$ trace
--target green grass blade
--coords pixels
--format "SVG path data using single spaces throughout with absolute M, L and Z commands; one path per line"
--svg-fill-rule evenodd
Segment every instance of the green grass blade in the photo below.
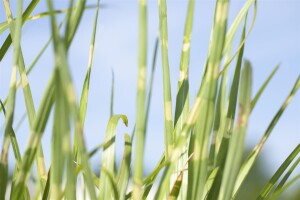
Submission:
M 128 120 L 126 116 L 124 115 L 115 115 L 110 118 L 106 131 L 105 142 L 106 143 L 108 143 L 108 146 L 105 146 L 104 149 L 102 156 L 102 161 L 100 173 L 100 188 L 99 199 L 102 200 L 109 199 L 113 198 L 113 188 L 112 188 L 107 184 L 109 177 L 106 176 L 106 173 L 102 173 L 102 169 L 103 167 L 108 170 L 109 173 L 114 174 L 115 166 L 115 148 L 116 128 L 119 120 L 122 119 L 124 124 L 127 126 L 128 124 Z
M 40 0 L 32 0 L 24 12 L 22 16 L 22 24 L 24 24 L 26 20 L 37 5 L 38 4 Z M 6 53 L 12 42 L 11 34 L 9 34 L 6 38 L 4 44 L 1 46 L 0 51 L 0 60 L 1 62 Z
M 274 193 L 270 198 L 270 200 L 274 200 L 278 199 L 279 196 L 287 189 L 293 184 L 294 184 L 294 182 L 298 180 L 299 178 L 300 180 L 300 174 L 298 175 L 293 178 L 286 184 L 278 190 L 274 192 Z
M 240 167 L 242 160 L 244 144 L 249 115 L 250 113 L 251 92 L 252 88 L 252 69 L 251 64 L 245 60 L 244 67 L 242 74 L 239 97 L 239 110 L 238 117 L 235 128 L 232 135 L 229 146 L 228 153 L 223 173 L 223 177 L 221 185 L 218 200 L 228 200 L 232 198 L 232 194 L 234 190 L 234 186 Z
M 133 199 L 137 200 L 141 199 L 142 195 L 143 166 L 144 149 L 145 139 L 145 121 L 146 91 L 146 75 L 147 67 L 146 69 L 147 61 L 147 9 L 146 0 L 139 0 L 139 25 L 138 60 L 138 80 L 137 85 L 138 89 L 137 94 L 136 117 L 135 136 L 136 137 L 135 152 L 136 152 L 134 161 L 133 182 Z
M 172 148 L 173 142 L 173 130 L 172 109 L 171 89 L 170 80 L 169 62 L 168 55 L 168 37 L 167 16 L 167 9 L 166 0 L 158 0 L 159 10 L 159 26 L 160 38 L 161 52 L 162 60 L 163 82 L 163 86 L 164 106 L 164 110 L 165 138 L 165 155 L 167 159 L 168 159 L 170 151 L 173 147 Z
M 82 121 L 82 127 L 84 127 L 85 118 L 86 114 L 88 99 L 89 86 L 90 82 L 90 77 L 93 60 L 94 52 L 95 41 L 96 37 L 97 23 L 99 10 L 99 6 L 100 0 L 98 0 L 98 3 L 96 9 L 92 34 L 90 45 L 90 50 L 89 55 L 88 66 L 86 74 L 84 83 L 81 94 L 80 105 L 80 117 Z
M 288 105 L 290 103 L 300 86 L 300 76 L 298 76 L 298 78 L 295 83 L 291 91 L 274 117 L 270 123 L 263 136 L 259 143 L 258 143 L 252 151 L 244 162 L 240 170 L 235 186 L 234 192 L 234 196 L 236 195 L 241 185 L 249 173 L 255 162 L 263 146 L 268 138 L 272 132 L 278 121 Z
M 174 121 L 175 133 L 175 141 L 178 137 L 178 135 L 182 129 L 184 121 L 185 121 L 189 111 L 190 100 L 189 97 L 189 82 L 188 78 L 189 74 L 190 50 L 190 48 L 192 33 L 193 21 L 195 0 L 190 0 L 188 5 L 185 26 L 182 49 L 181 53 L 180 66 L 179 78 L 178 83 L 178 89 L 176 99 L 176 104 Z M 182 186 L 181 192 L 179 195 L 180 199 L 186 199 L 187 193 L 188 175 L 186 170 L 182 176 L 183 178 L 181 188 Z M 187 145 L 182 150 L 183 154 L 179 160 L 176 169 L 177 172 L 183 167 L 188 157 Z M 171 178 L 171 183 L 174 178 L 176 179 L 179 174 L 175 172 L 173 178 Z
M 119 195 L 116 183 L 114 179 L 114 177 L 110 170 L 109 170 L 104 167 L 102 167 L 101 171 L 104 173 L 107 178 L 108 181 L 107 181 L 108 186 L 112 188 L 113 194 L 112 192 L 112 197 L 109 199 L 119 199 Z M 101 197 L 100 199 L 102 199 Z M 101 188 L 101 185 L 100 186 Z
M 125 199 L 128 183 L 129 182 L 130 170 L 131 158 L 132 144 L 130 136 L 127 134 L 125 134 L 124 139 L 125 140 L 124 145 L 125 145 L 124 150 L 123 157 L 120 168 L 117 175 L 116 180 L 117 185 L 119 193 L 120 199 Z
M 290 164 L 295 158 L 299 153 L 300 151 L 300 145 L 299 143 L 287 158 L 278 169 L 267 184 L 263 189 L 257 199 L 258 200 L 262 200 L 268 198 L 269 194 L 273 188 L 274 188 L 276 183 L 287 168 Z

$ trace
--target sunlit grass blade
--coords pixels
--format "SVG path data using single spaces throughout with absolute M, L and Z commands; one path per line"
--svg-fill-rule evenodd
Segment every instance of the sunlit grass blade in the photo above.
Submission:
M 299 153 L 300 151 L 300 144 L 298 144 L 294 149 L 292 152 L 282 164 L 275 173 L 270 180 L 263 189 L 257 199 L 258 200 L 262 200 L 268 198 L 269 195 L 271 191 L 275 186 L 276 183 L 284 172 Z
M 251 111 L 252 111 L 260 97 L 270 81 L 273 77 L 279 68 L 280 65 L 277 65 L 271 73 L 263 84 L 260 88 L 258 92 L 257 92 L 255 96 L 251 102 Z
M 291 91 L 274 117 L 270 123 L 263 136 L 259 143 L 258 143 L 252 151 L 244 162 L 240 170 L 237 180 L 235 184 L 234 192 L 234 196 L 235 196 L 241 185 L 249 173 L 253 166 L 263 146 L 268 138 L 272 132 L 278 121 L 288 105 L 290 103 L 300 86 L 300 76 L 298 76 L 298 78 L 295 83 Z
M 232 198 L 232 194 L 234 189 L 234 185 L 239 171 L 242 160 L 245 139 L 247 126 L 248 124 L 248 120 L 250 112 L 250 108 L 252 85 L 252 69 L 251 65 L 248 61 L 244 61 L 244 68 L 242 72 L 241 82 L 239 96 L 239 107 L 238 116 L 235 129 L 233 131 L 229 146 L 225 165 L 223 173 L 223 177 L 218 198 L 220 200 L 228 200 Z
M 131 157 L 132 149 L 132 142 L 130 136 L 127 134 L 125 134 L 124 139 L 124 146 L 125 144 L 124 151 L 122 161 L 116 179 L 116 183 L 118 188 L 120 199 L 125 199 L 127 188 L 129 180 L 130 172 Z
M 183 124 L 188 114 L 189 110 L 190 101 L 189 96 L 189 78 L 188 80 L 189 73 L 190 51 L 192 32 L 195 2 L 194 0 L 190 0 L 188 5 L 185 26 L 182 49 L 181 53 L 180 66 L 179 78 L 178 83 L 178 89 L 176 99 L 176 104 L 174 122 L 175 131 L 174 140 L 178 139 L 178 135 L 183 128 Z M 186 199 L 187 191 L 188 176 L 187 171 L 183 171 L 182 189 L 179 195 L 180 199 Z M 178 165 L 176 171 L 178 171 L 182 168 L 188 157 L 187 145 L 182 150 L 183 154 L 179 160 Z M 178 176 L 178 173 L 175 173 L 174 176 Z
M 23 193 L 25 185 L 28 179 L 30 170 L 37 152 L 37 148 L 40 143 L 42 135 L 45 129 L 45 127 L 49 117 L 50 111 L 52 107 L 54 99 L 54 85 L 53 83 L 54 79 L 53 75 L 49 82 L 45 91 L 38 110 L 37 116 L 34 121 L 34 125 L 30 135 L 27 143 L 25 152 L 23 156 L 21 165 L 20 170 L 21 170 L 16 179 L 16 183 L 15 187 L 12 187 L 11 198 L 13 200 L 18 200 Z
M 113 188 L 111 188 L 109 184 L 107 184 L 109 177 L 106 176 L 106 173 L 102 173 L 102 168 L 104 167 L 107 171 L 113 175 L 116 173 L 114 173 L 115 167 L 115 148 L 116 132 L 116 128 L 119 120 L 122 119 L 124 124 L 127 126 L 128 124 L 128 120 L 126 116 L 124 115 L 116 115 L 112 116 L 108 123 L 108 125 L 106 131 L 105 142 L 109 145 L 104 147 L 104 150 L 102 154 L 102 160 L 100 172 L 100 180 L 99 185 L 100 183 L 99 199 L 112 199 L 113 197 Z
M 80 155 L 80 164 L 82 164 L 83 173 L 85 181 L 89 194 L 92 199 L 96 199 L 96 194 L 91 169 L 88 160 L 88 156 L 87 154 L 83 136 L 83 129 L 81 125 L 81 121 L 80 117 L 79 106 L 77 105 L 76 98 L 75 89 L 72 80 L 67 60 L 67 54 L 68 46 L 66 46 L 66 42 L 67 38 L 64 40 L 60 37 L 55 17 L 52 13 L 51 18 L 51 22 L 53 37 L 54 44 L 55 58 L 56 64 L 60 72 L 64 93 L 66 94 L 66 99 L 69 111 L 74 121 L 74 127 L 75 133 L 74 137 L 77 138 L 77 143 L 73 144 L 78 146 L 78 155 Z M 51 0 L 48 0 L 48 4 L 50 11 L 53 11 L 53 8 Z M 77 19 L 80 20 L 80 18 Z
M 28 6 L 27 7 L 22 16 L 22 24 L 24 24 L 26 20 L 29 16 L 40 1 L 41 0 L 32 0 Z M 0 49 L 0 60 L 1 62 L 6 53 L 12 42 L 12 38 L 10 33 L 6 38 L 3 44 Z
M 136 152 L 134 160 L 133 181 L 133 199 L 137 200 L 141 199 L 142 195 L 143 165 L 144 152 L 145 140 L 145 127 L 146 91 L 146 76 L 147 66 L 146 68 L 147 62 L 147 6 L 146 0 L 139 0 L 139 24 L 138 59 L 138 74 L 137 89 L 136 118 L 135 135 L 136 139 L 135 144 L 135 152 Z
M 112 197 L 109 199 L 119 199 L 119 195 L 116 183 L 113 177 L 114 177 L 110 170 L 109 170 L 104 167 L 102 168 L 102 172 L 107 178 L 107 183 L 106 183 L 108 187 L 112 188 Z M 106 199 L 101 198 L 101 195 L 99 199 L 104 200 Z M 101 185 L 100 186 L 101 188 Z
M 80 105 L 80 116 L 82 124 L 82 127 L 84 127 L 85 118 L 86 114 L 88 99 L 89 88 L 91 71 L 93 60 L 95 45 L 96 33 L 97 27 L 97 23 L 99 10 L 99 6 L 100 0 L 98 0 L 94 21 L 93 29 L 92 34 L 90 45 L 90 50 L 89 55 L 88 66 L 86 74 L 84 83 L 81 94 Z
M 165 144 L 165 155 L 167 159 L 168 159 L 170 151 L 172 150 L 173 140 L 173 130 L 172 101 L 171 96 L 170 73 L 169 69 L 168 46 L 168 38 L 167 11 L 167 7 L 166 0 L 158 0 L 159 10 L 159 33 L 161 49 L 162 64 L 163 78 L 163 86 L 164 108 L 164 123 L 165 129 L 164 133 L 165 139 L 164 138 Z

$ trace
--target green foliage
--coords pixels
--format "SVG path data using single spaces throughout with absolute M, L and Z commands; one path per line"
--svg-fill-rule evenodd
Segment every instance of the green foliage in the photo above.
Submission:
M 217 0 L 207 58 L 201 84 L 198 88 L 198 93 L 191 106 L 189 92 L 189 64 L 195 1 L 189 0 L 186 18 L 180 63 L 176 100 L 172 103 L 168 51 L 167 1 L 158 0 L 159 20 L 159 37 L 155 44 L 149 85 L 147 87 L 147 0 L 139 0 L 139 29 L 138 74 L 135 129 L 132 135 L 124 134 L 124 153 L 118 170 L 116 164 L 116 128 L 120 118 L 127 127 L 128 121 L 126 115 L 113 114 L 114 96 L 114 74 L 112 79 L 110 116 L 104 141 L 90 152 L 86 150 L 83 129 L 87 112 L 90 80 L 92 72 L 94 49 L 96 41 L 97 22 L 100 4 L 99 0 L 96 6 L 88 7 L 85 0 L 70 1 L 68 10 L 54 10 L 51 0 L 47 0 L 49 11 L 34 16 L 30 16 L 39 2 L 38 0 L 32 0 L 23 14 L 22 1 L 18 1 L 15 19 L 12 14 L 9 0 L 4 0 L 7 21 L 0 23 L 0 35 L 8 28 L 10 32 L 0 49 L 0 61 L 4 58 L 9 47 L 13 47 L 13 64 L 9 92 L 0 109 L 5 115 L 5 129 L 0 160 L 0 200 L 5 198 L 6 193 L 10 194 L 11 199 L 30 199 L 28 180 L 35 159 L 38 172 L 39 185 L 35 197 L 45 199 L 76 199 L 77 181 L 80 176 L 84 192 L 88 191 L 88 196 L 92 199 L 147 199 L 150 193 L 154 194 L 156 199 L 213 199 L 225 200 L 236 199 L 239 191 L 255 163 L 262 148 L 278 121 L 300 87 L 300 75 L 289 94 L 269 125 L 263 137 L 247 158 L 243 160 L 245 140 L 249 118 L 253 109 L 279 67 L 275 68 L 252 99 L 252 64 L 244 58 L 244 46 L 255 21 L 257 5 L 255 0 L 247 0 L 230 27 L 227 23 L 229 0 Z M 164 124 L 165 148 L 160 160 L 150 174 L 144 178 L 144 168 L 143 163 L 147 124 L 148 120 L 157 54 L 159 46 L 161 47 L 164 105 Z M 84 12 L 88 8 L 94 8 L 96 12 L 93 25 L 87 70 L 78 103 L 68 62 L 68 53 Z M 41 50 L 32 64 L 26 69 L 21 45 L 22 27 L 24 23 L 43 17 L 51 17 L 52 36 Z M 257 199 L 275 199 L 299 178 L 299 174 L 288 181 L 291 174 L 300 162 L 298 145 L 286 159 L 267 184 L 257 195 Z M 37 62 L 51 43 L 54 48 L 54 69 L 36 112 L 27 75 L 37 66 Z M 30 130 L 27 146 L 22 157 L 13 126 L 17 88 L 22 85 L 24 99 Z M 41 142 L 46 125 L 50 123 L 50 113 L 54 110 L 52 129 L 51 154 L 51 165 L 47 171 L 44 161 L 43 150 Z M 14 169 L 10 191 L 8 191 L 8 154 L 11 142 L 16 162 Z M 89 160 L 97 151 L 102 151 L 102 157 L 99 177 L 92 170 Z M 239 27 L 243 28 L 241 33 L 239 47 L 231 54 Z M 252 21 L 247 32 L 247 16 L 252 5 L 254 8 Z M 60 25 L 57 25 L 55 14 L 65 14 L 65 18 Z M 234 67 L 233 81 L 228 83 L 229 67 Z M 16 82 L 18 70 L 20 75 L 20 81 Z M 175 104 L 175 115 L 171 113 Z M 153 189 L 156 182 L 159 189 Z M 64 25 L 64 31 L 59 30 Z M 234 66 L 231 61 L 237 61 Z

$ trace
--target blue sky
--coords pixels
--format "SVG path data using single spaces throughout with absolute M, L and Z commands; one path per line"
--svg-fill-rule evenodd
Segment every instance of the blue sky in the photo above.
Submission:
M 94 63 L 92 71 L 88 109 L 85 128 L 86 142 L 89 149 L 102 142 L 108 120 L 111 82 L 111 68 L 115 73 L 115 104 L 114 113 L 119 114 L 127 114 L 129 121 L 129 127 L 127 128 L 120 124 L 118 128 L 118 157 L 120 158 L 122 150 L 122 141 L 124 132 L 131 133 L 135 119 L 135 110 L 137 74 L 138 7 L 136 0 L 106 0 L 102 0 L 103 7 L 100 11 L 98 29 L 96 41 Z M 247 40 L 245 48 L 245 58 L 250 60 L 254 68 L 254 80 L 253 93 L 255 94 L 259 87 L 277 64 L 282 63 L 280 68 L 262 96 L 251 116 L 246 142 L 251 148 L 258 142 L 268 125 L 286 97 L 300 72 L 300 11 L 300 2 L 296 0 L 266 1 L 260 0 L 258 4 L 258 12 L 256 21 L 252 32 Z M 299 91 L 277 125 L 270 138 L 263 149 L 263 154 L 268 157 L 267 162 L 270 174 L 274 172 L 300 140 L 300 96 Z M 190 77 L 190 85 L 191 101 L 193 101 L 199 86 L 207 53 L 209 37 L 213 17 L 214 1 L 196 1 L 193 34 L 191 46 Z M 147 170 L 151 170 L 159 159 L 163 151 L 163 109 L 161 60 L 159 55 L 155 78 L 146 145 L 145 166 Z M 173 106 L 174 109 L 175 104 L 179 66 L 187 2 L 183 0 L 173 1 L 168 0 L 169 53 Z M 84 15 L 69 55 L 69 61 L 78 95 L 80 93 L 87 66 L 90 40 L 94 15 L 94 10 L 88 10 Z M 50 36 L 49 18 L 29 22 L 23 27 L 22 46 L 27 67 Z M 42 93 L 53 69 L 53 61 L 52 48 L 49 48 L 29 77 L 36 109 L 38 108 Z M 150 0 L 148 11 L 148 55 L 149 67 L 151 62 L 155 38 L 158 32 L 158 22 L 157 1 Z M 0 64 L 0 96 L 3 100 L 8 93 L 9 77 L 12 61 L 12 49 Z M 29 131 L 27 119 L 16 135 L 23 152 Z M 45 153 L 49 165 L 51 133 L 52 124 L 50 122 L 44 135 L 43 144 L 46 148 Z M 17 98 L 17 105 L 16 122 L 24 114 L 25 108 L 21 90 L 19 90 Z M 229 23 L 231 23 L 245 1 L 231 1 Z M 34 13 L 38 13 L 47 10 L 46 1 L 41 1 Z M 67 8 L 67 1 L 55 1 L 56 8 Z M 6 20 L 2 3 L 0 9 L 0 22 Z M 0 36 L 0 43 L 2 44 L 8 33 L 7 31 Z M 100 154 L 91 161 L 95 164 L 100 162 Z M 93 4 L 97 1 L 87 0 L 88 4 Z M 3 125 L 4 119 L 1 115 L 0 120 Z M 30 0 L 25 0 L 25 5 L 29 4 Z M 3 127 L 0 134 L 3 138 Z M 62 15 L 57 18 L 62 19 Z M 11 162 L 14 157 L 10 157 Z

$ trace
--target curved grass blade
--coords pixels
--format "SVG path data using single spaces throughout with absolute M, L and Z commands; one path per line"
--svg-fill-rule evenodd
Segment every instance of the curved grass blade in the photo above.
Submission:
M 115 146 L 116 128 L 119 120 L 122 119 L 123 123 L 127 126 L 128 124 L 128 120 L 126 116 L 124 115 L 115 115 L 113 116 L 112 116 L 108 123 L 108 125 L 106 131 L 105 142 L 109 145 L 104 147 L 104 150 L 102 156 L 102 161 L 100 173 L 100 177 L 99 181 L 100 187 L 99 199 L 112 199 L 113 197 L 113 188 L 112 188 L 107 184 L 109 177 L 106 176 L 106 173 L 102 173 L 102 169 L 103 167 L 108 170 L 109 173 L 114 174 L 115 166 Z
M 299 153 L 300 151 L 300 145 L 299 143 L 287 158 L 278 169 L 267 184 L 263 189 L 257 199 L 258 200 L 262 200 L 268 198 L 269 194 L 273 188 L 274 188 L 276 183 L 279 179 L 280 177 L 284 172 L 290 164 L 295 158 Z
M 112 192 L 113 190 L 112 195 L 113 195 L 111 199 L 119 199 L 119 195 L 116 183 L 112 174 L 110 170 L 106 169 L 103 165 L 101 168 L 101 171 L 104 173 L 107 178 L 109 186 L 108 184 L 108 186 L 112 188 Z M 102 199 L 100 195 L 100 198 L 98 199 L 104 200 L 106 199 Z M 101 185 L 100 186 L 101 188 Z M 101 193 L 101 190 L 100 191 Z
M 298 78 L 295 83 L 291 91 L 278 111 L 270 123 L 262 138 L 258 144 L 255 147 L 244 162 L 241 168 L 237 179 L 235 185 L 234 192 L 234 196 L 236 195 L 241 185 L 249 173 L 255 162 L 263 146 L 268 138 L 272 132 L 278 121 L 288 105 L 290 103 L 300 86 L 300 76 L 298 76 Z

